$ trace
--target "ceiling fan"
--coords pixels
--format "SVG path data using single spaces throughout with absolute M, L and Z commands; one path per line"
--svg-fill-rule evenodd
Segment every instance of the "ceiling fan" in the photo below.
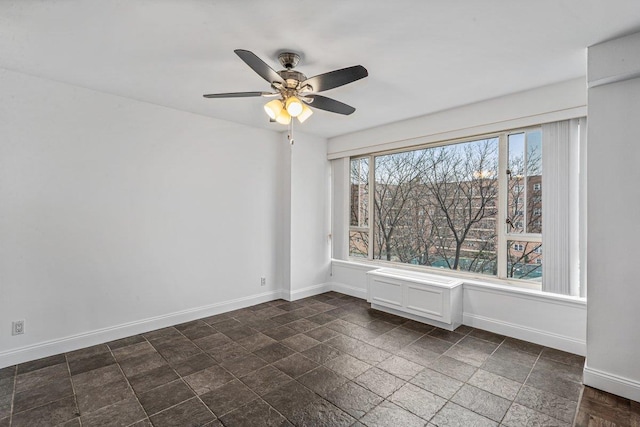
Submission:
M 300 61 L 300 55 L 290 52 L 283 52 L 278 55 L 279 62 L 285 68 L 279 71 L 273 69 L 252 52 L 247 50 L 237 49 L 235 53 L 260 76 L 270 83 L 273 92 L 244 92 L 209 94 L 202 95 L 206 98 L 266 97 L 274 99 L 265 104 L 264 108 L 271 120 L 283 124 L 290 124 L 292 117 L 296 117 L 302 124 L 313 112 L 309 106 L 323 110 L 348 116 L 354 112 L 356 108 L 316 93 L 336 88 L 353 82 L 368 76 L 367 70 L 361 65 L 354 66 L 333 71 L 308 78 L 302 73 L 294 69 Z

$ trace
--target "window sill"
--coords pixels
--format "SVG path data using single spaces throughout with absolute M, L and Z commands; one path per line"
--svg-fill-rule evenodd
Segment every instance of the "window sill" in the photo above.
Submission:
M 463 280 L 465 288 L 473 288 L 489 290 L 497 292 L 517 293 L 534 297 L 582 305 L 586 304 L 586 298 L 552 293 L 541 291 L 541 284 L 534 284 L 524 283 L 520 281 L 512 281 L 479 276 L 460 272 L 455 272 L 443 269 L 427 267 L 419 267 L 377 260 L 375 261 L 351 258 L 347 260 L 332 259 L 333 264 L 350 268 L 354 268 L 366 271 L 379 268 L 390 268 L 401 270 L 413 271 L 455 278 Z

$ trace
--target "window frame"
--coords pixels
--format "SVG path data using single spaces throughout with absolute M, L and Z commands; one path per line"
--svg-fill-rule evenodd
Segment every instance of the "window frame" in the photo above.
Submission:
M 456 139 L 446 140 L 395 149 L 379 151 L 348 157 L 349 164 L 356 159 L 368 158 L 369 169 L 368 174 L 368 191 L 369 221 L 367 227 L 354 227 L 349 223 L 347 235 L 347 256 L 350 261 L 367 263 L 461 277 L 487 282 L 492 282 L 539 290 L 543 287 L 541 281 L 536 281 L 507 277 L 508 251 L 507 240 L 518 240 L 524 242 L 543 243 L 542 233 L 509 233 L 507 221 L 507 216 L 508 178 L 507 174 L 508 164 L 508 138 L 510 134 L 524 133 L 532 131 L 541 131 L 541 125 L 526 127 Z M 373 259 L 375 214 L 373 209 L 375 194 L 375 158 L 379 156 L 418 150 L 472 142 L 487 139 L 498 139 L 498 188 L 496 224 L 496 241 L 497 275 L 485 275 L 473 272 L 443 269 L 431 266 L 417 265 L 379 259 Z M 350 250 L 349 237 L 352 232 L 367 232 L 369 241 L 367 258 L 352 256 Z M 349 174 L 348 180 L 350 185 L 352 180 Z

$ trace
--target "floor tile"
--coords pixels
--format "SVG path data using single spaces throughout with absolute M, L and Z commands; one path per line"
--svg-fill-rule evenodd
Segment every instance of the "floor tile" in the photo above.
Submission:
M 469 385 L 465 384 L 450 401 L 479 414 L 496 422 L 500 422 L 511 405 L 511 400 L 505 399 L 488 392 Z
M 499 344 L 503 342 L 506 336 L 501 335 L 491 332 L 479 329 L 473 329 L 468 335 L 468 336 L 480 339 L 494 343 Z
M 311 390 L 323 397 L 327 397 L 328 393 L 347 382 L 348 379 L 322 366 L 321 366 L 299 377 L 297 381 L 304 385 Z
M 540 345 L 524 341 L 509 337 L 506 337 L 502 345 L 500 346 L 504 347 L 519 351 L 530 353 L 537 357 L 542 351 L 544 347 Z
M 432 393 L 414 385 L 407 383 L 391 395 L 388 400 L 418 416 L 426 420 L 430 419 L 445 405 L 446 400 Z
M 168 364 L 165 359 L 157 353 L 154 352 L 132 357 L 120 362 L 120 366 L 126 377 L 131 377 L 150 370 L 151 370 Z
M 162 385 L 169 383 L 179 378 L 174 369 L 167 365 L 165 365 L 136 375 L 129 378 L 129 382 L 136 393 L 140 394 Z
M 420 372 L 425 369 L 422 365 L 410 361 L 399 356 L 393 356 L 378 364 L 377 367 L 403 380 L 408 381 Z
M 490 356 L 491 352 L 486 352 L 469 346 L 465 346 L 459 343 L 452 347 L 444 354 L 449 357 L 456 359 L 462 362 L 473 366 L 480 367 L 486 360 Z
M 413 342 L 412 346 L 421 348 L 429 351 L 433 353 L 442 354 L 451 348 L 454 344 L 448 341 L 443 340 L 429 335 L 424 335 L 414 343 Z
M 70 378 L 67 377 L 50 382 L 38 387 L 33 387 L 19 393 L 15 393 L 13 400 L 13 412 L 16 413 L 37 407 L 69 396 L 73 396 L 73 389 Z
M 13 415 L 11 426 L 16 427 L 31 427 L 39 425 L 55 425 L 63 423 L 77 417 L 78 413 L 74 397 L 67 397 L 62 399 Z
M 344 354 L 326 362 L 324 366 L 345 377 L 352 380 L 372 367 L 372 366 L 348 354 Z
M 66 358 L 64 354 L 60 354 L 48 357 L 47 357 L 24 363 L 19 364 L 17 367 L 17 375 L 23 374 L 34 371 L 51 366 L 66 363 Z
M 531 368 L 534 364 L 538 358 L 538 356 L 532 353 L 527 352 L 515 349 L 502 344 L 495 351 L 490 357 L 517 363 L 524 366 Z
M 336 427 L 344 427 L 351 426 L 356 420 L 345 412 L 329 402 L 323 399 L 313 401 L 307 405 L 296 409 L 291 417 L 291 421 L 298 426 Z
M 148 342 L 146 340 L 133 344 L 117 348 L 111 351 L 118 363 L 122 363 L 125 359 L 126 360 L 153 353 L 157 353 L 154 347 Z
M 263 399 L 277 410 L 288 419 L 291 419 L 297 408 L 305 407 L 311 403 L 320 399 L 321 398 L 298 382 L 294 382 L 289 385 L 284 386 L 270 392 L 263 396 Z
M 505 416 L 502 422 L 504 426 L 511 427 L 533 426 L 556 427 L 570 427 L 572 423 L 566 423 L 514 402 Z
M 292 378 L 285 374 L 281 371 L 272 366 L 266 366 L 242 378 L 242 381 L 252 390 L 257 394 L 261 396 L 292 381 Z
M 172 368 L 181 376 L 187 376 L 193 373 L 198 372 L 205 369 L 215 365 L 218 363 L 208 354 L 201 353 L 183 361 L 178 362 L 171 364 Z
M 385 427 L 392 426 L 415 427 L 421 427 L 425 425 L 425 421 L 419 417 L 393 403 L 385 401 L 379 405 L 367 414 L 360 420 L 362 424 L 371 427 Z
M 128 337 L 121 339 L 109 342 L 107 344 L 112 351 L 121 348 L 147 341 L 142 335 L 133 335 L 135 336 Z
M 545 369 L 534 369 L 530 374 L 525 383 L 525 384 L 557 395 L 576 402 L 578 401 L 580 392 L 583 386 L 580 383 L 571 381 L 556 375 L 553 371 L 549 371 Z
M 49 382 L 60 379 L 69 377 L 70 376 L 67 364 L 65 363 L 49 366 L 22 374 L 18 374 L 15 378 L 15 391 L 16 393 L 24 391 L 31 388 L 42 386 Z
M 216 333 L 200 338 L 194 340 L 193 343 L 203 350 L 206 351 L 220 347 L 233 341 L 228 337 L 220 332 L 216 332 Z
M 122 379 L 124 378 L 123 374 L 118 365 L 114 364 L 105 367 L 86 372 L 81 374 L 75 375 L 72 377 L 73 385 L 77 393 L 83 393 L 87 390 Z
M 353 382 L 349 381 L 329 393 L 326 398 L 335 405 L 353 417 L 357 419 L 363 416 L 369 411 L 381 403 L 384 399 L 376 394 Z
M 462 382 L 430 369 L 425 369 L 414 377 L 410 382 L 415 385 L 433 393 L 446 399 L 450 399 L 461 387 L 463 384 Z
M 438 338 L 442 340 L 447 341 L 453 344 L 458 342 L 465 337 L 465 335 L 454 331 L 450 331 L 440 328 L 436 328 L 432 330 L 426 335 L 433 337 Z
M 286 326 L 280 326 L 262 331 L 266 335 L 278 341 L 280 341 L 299 333 L 295 330 Z
M 109 347 L 105 344 L 100 344 L 67 353 L 66 354 L 67 361 L 71 364 L 71 362 L 90 357 L 96 356 L 101 354 L 110 352 Z
M 481 367 L 482 369 L 515 381 L 521 383 L 525 381 L 531 370 L 531 366 L 526 366 L 510 360 L 501 359 L 494 356 L 490 356 Z
M 276 342 L 253 352 L 253 354 L 264 360 L 268 363 L 272 363 L 289 356 L 294 353 L 294 351 L 278 342 Z
M 258 395 L 240 381 L 236 379 L 226 384 L 221 387 L 200 396 L 202 400 L 213 412 L 217 417 L 221 417 L 226 414 L 257 399 Z
M 292 336 L 281 341 L 282 344 L 291 349 L 297 352 L 301 352 L 306 350 L 319 344 L 321 342 L 301 333 L 296 335 Z
M 189 322 L 188 324 L 178 325 L 176 327 L 184 336 L 191 340 L 195 340 L 201 338 L 211 335 L 217 332 L 214 328 L 202 321 L 196 321 L 194 322 Z
M 540 355 L 540 359 L 548 359 L 553 360 L 567 364 L 576 366 L 580 367 L 584 366 L 585 358 L 581 356 L 574 354 L 565 352 L 560 350 L 549 348 L 544 348 Z
M 320 365 L 298 353 L 286 358 L 279 360 L 272 365 L 291 377 L 296 378 L 316 368 Z
M 196 394 L 200 395 L 216 389 L 234 380 L 234 376 L 221 366 L 214 365 L 214 366 L 187 376 L 182 379 L 193 389 Z
M 431 421 L 431 423 L 439 427 L 458 427 L 463 426 L 486 427 L 497 427 L 498 423 L 451 402 L 448 402 Z
M 216 418 L 208 408 L 197 398 L 193 398 L 184 402 L 156 414 L 151 417 L 151 421 L 154 427 L 193 426 L 202 426 L 212 421 Z
M 443 355 L 429 365 L 430 368 L 444 374 L 461 381 L 465 382 L 475 373 L 477 369 L 475 366 L 467 364 L 456 359 Z
M 126 426 L 146 418 L 146 414 L 136 399 L 126 399 L 88 414 L 81 417 L 83 427 L 86 426 L 113 426 L 117 425 Z
M 324 342 L 339 335 L 340 334 L 324 326 L 305 332 L 305 335 L 315 339 L 320 342 Z
M 479 369 L 470 379 L 468 382 L 469 384 L 509 400 L 514 400 L 522 384 L 519 383 L 481 369 Z
M 384 398 L 388 397 L 403 385 L 405 381 L 378 368 L 375 367 L 368 370 L 356 378 L 355 382 L 369 390 Z
M 553 394 L 525 385 L 520 391 L 515 401 L 520 404 L 565 422 L 572 423 L 576 412 L 576 404 L 575 402 Z
M 228 360 L 223 361 L 220 365 L 229 371 L 233 374 L 238 377 L 242 377 L 249 374 L 254 371 L 263 367 L 267 365 L 267 362 L 260 358 L 252 354 L 248 354 L 240 357 Z
M 268 404 L 261 400 L 257 400 L 253 402 L 228 413 L 221 418 L 222 421 L 226 427 L 266 426 L 275 427 L 293 427 L 281 414 Z
M 269 345 L 278 342 L 270 337 L 258 331 L 257 333 L 241 339 L 236 342 L 239 344 L 250 352 L 253 352 Z
M 342 352 L 332 347 L 325 344 L 320 344 L 302 352 L 301 353 L 302 355 L 319 364 L 323 364 L 343 354 Z
M 399 351 L 395 353 L 396 355 L 426 367 L 428 366 L 441 356 L 441 354 L 430 351 L 418 346 L 415 343 L 405 347 Z
M 181 380 L 176 380 L 176 381 L 169 383 L 139 395 L 139 400 L 146 412 L 149 416 L 153 415 L 161 411 L 191 398 L 195 396 L 194 392 Z
M 77 396 L 77 402 L 81 416 L 104 407 L 108 406 L 125 399 L 130 399 L 134 398 L 134 394 L 125 378 L 123 377 L 109 383 L 100 385 L 90 389 L 85 390 Z
M 69 369 L 72 375 L 74 375 L 113 364 L 116 362 L 111 352 L 106 352 L 95 355 L 75 360 L 69 361 Z
M 250 352 L 238 343 L 231 341 L 221 346 L 209 349 L 207 352 L 209 355 L 213 357 L 216 362 L 221 363 L 225 361 L 233 359 L 250 354 Z

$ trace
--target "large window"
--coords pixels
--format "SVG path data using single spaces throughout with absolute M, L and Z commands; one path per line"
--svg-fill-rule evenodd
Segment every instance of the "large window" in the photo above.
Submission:
M 542 273 L 542 144 L 541 129 L 536 128 L 490 136 L 480 139 L 422 148 L 414 150 L 351 158 L 351 216 L 349 238 L 349 256 L 469 272 L 478 275 L 490 275 L 508 279 L 540 281 Z

